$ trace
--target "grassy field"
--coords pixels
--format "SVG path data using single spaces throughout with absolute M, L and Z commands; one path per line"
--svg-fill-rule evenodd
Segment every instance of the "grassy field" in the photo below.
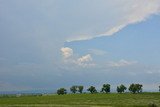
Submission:
M 150 103 L 154 103 L 159 107 L 160 107 L 160 93 L 150 93 L 132 94 L 128 93 L 122 94 L 111 93 L 113 94 L 74 94 L 60 95 L 56 95 L 38 96 L 24 96 L 18 97 L 14 96 L 10 97 L 0 97 L 0 107 L 148 107 L 149 102 Z

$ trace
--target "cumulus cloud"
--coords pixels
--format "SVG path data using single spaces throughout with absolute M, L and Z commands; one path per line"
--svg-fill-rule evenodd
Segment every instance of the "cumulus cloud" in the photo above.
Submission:
M 88 55 L 82 56 L 82 57 L 78 59 L 78 62 L 82 63 L 92 61 L 92 58 L 90 54 L 86 54 Z
M 73 54 L 73 50 L 71 48 L 67 47 L 62 47 L 61 50 L 62 54 L 64 58 L 68 58 L 72 56 Z
M 111 62 L 108 62 L 107 65 L 111 67 L 122 67 L 132 65 L 137 63 L 137 61 L 129 61 L 122 59 L 116 62 L 112 62 L 114 61 Z
M 131 24 L 139 23 L 140 22 L 144 21 L 150 16 L 154 14 L 158 14 L 160 11 L 160 1 L 158 0 L 126 0 L 123 0 L 119 1 L 112 1 L 118 6 L 116 7 L 117 13 L 112 13 L 120 15 L 116 17 L 118 17 L 118 19 L 114 18 L 116 23 L 112 22 L 114 23 L 111 25 L 105 26 L 107 27 L 106 31 L 102 32 L 97 33 L 99 34 L 88 35 L 84 35 L 76 36 L 67 40 L 69 42 L 83 40 L 87 40 L 92 39 L 96 37 L 107 36 L 111 36 L 125 27 Z M 113 21 L 112 19 L 111 22 Z
M 94 64 L 92 62 L 92 58 L 90 54 L 85 55 L 80 57 L 75 56 L 73 53 L 73 49 L 72 49 L 68 47 L 65 47 L 61 48 L 61 50 L 64 60 L 63 58 L 64 63 L 70 64 L 74 64 L 79 66 L 86 67 L 93 66 Z
M 77 64 L 83 67 L 90 67 L 95 65 L 96 64 L 92 63 L 92 58 L 90 54 L 88 54 L 79 58 L 78 59 L 76 62 Z
M 77 56 L 73 54 L 73 49 L 72 49 L 68 47 L 64 47 L 60 49 L 62 50 L 61 51 L 63 56 L 63 62 L 67 65 L 73 65 L 71 66 L 76 65 L 73 67 L 77 66 L 84 67 L 94 67 L 92 66 L 96 67 L 97 64 L 95 63 L 93 63 L 93 59 L 91 55 L 92 54 L 88 54 L 81 56 Z M 112 67 L 124 67 L 136 64 L 138 62 L 136 61 L 130 61 L 123 59 L 122 59 L 118 61 L 110 61 L 106 62 L 107 64 L 108 69 L 109 68 Z M 103 64 L 101 64 L 101 66 L 106 67 L 106 66 L 103 62 Z M 100 52 L 96 50 L 97 51 L 93 50 L 96 52 Z

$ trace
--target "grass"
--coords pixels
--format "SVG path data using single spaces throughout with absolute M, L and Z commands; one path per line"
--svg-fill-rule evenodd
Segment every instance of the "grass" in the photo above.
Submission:
M 8 97 L 0 97 L 0 107 L 148 107 L 148 105 L 153 103 L 160 107 L 160 93 L 150 93 L 132 94 L 128 93 L 122 94 L 110 93 L 112 94 L 74 94 L 60 95 L 56 95 L 38 96 L 24 96 L 18 97 L 14 96 Z

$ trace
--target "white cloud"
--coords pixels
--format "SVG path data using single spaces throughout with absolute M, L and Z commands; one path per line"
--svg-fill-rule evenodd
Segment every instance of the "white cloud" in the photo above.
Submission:
M 109 36 L 114 34 L 115 33 L 119 31 L 125 27 L 130 24 L 138 23 L 142 21 L 145 21 L 150 15 L 159 13 L 160 11 L 160 1 L 158 0 L 144 0 L 138 1 L 140 0 L 135 0 L 135 3 L 132 4 L 130 9 L 130 13 L 126 14 L 126 15 L 120 24 L 117 25 L 112 28 L 106 32 L 101 35 L 104 35 Z M 128 7 L 127 5 L 127 7 L 126 10 Z
M 68 37 L 66 41 L 67 42 L 79 41 L 84 40 L 88 40 L 94 38 L 90 35 L 77 35 L 73 37 Z
M 75 56 L 73 53 L 73 49 L 72 49 L 68 47 L 64 47 L 60 49 L 62 50 L 61 51 L 63 56 L 63 63 L 68 66 L 69 65 L 71 65 L 73 67 L 79 66 L 81 67 L 85 67 L 83 68 L 88 67 L 94 67 L 92 66 L 96 67 L 97 64 L 95 63 L 93 63 L 93 59 L 91 55 L 92 54 L 87 54 L 83 56 L 77 57 L 79 56 Z M 129 61 L 122 59 L 118 61 L 109 61 L 107 62 L 107 66 L 108 68 L 113 67 L 124 67 L 136 64 L 138 62 L 136 61 Z M 104 63 L 100 66 L 106 67 L 106 65 Z M 100 52 L 96 50 L 95 52 Z
M 73 53 L 73 49 L 72 49 L 68 47 L 63 47 L 62 49 L 61 47 L 61 51 L 63 56 L 63 62 L 70 65 L 70 64 L 74 64 L 82 67 L 89 67 L 94 65 L 92 62 L 92 58 L 90 54 L 85 55 L 80 57 L 75 56 Z
M 61 47 L 61 51 L 64 58 L 68 58 L 72 56 L 73 54 L 73 50 L 71 48 L 67 47 L 63 47 L 62 49 Z
M 113 20 L 111 20 L 109 21 L 113 23 L 110 25 L 105 24 L 107 28 L 105 30 L 107 31 L 102 32 L 97 33 L 99 34 L 85 35 L 75 36 L 71 38 L 67 39 L 67 42 L 69 42 L 81 40 L 87 40 L 92 39 L 96 37 L 107 36 L 111 36 L 125 27 L 131 24 L 139 23 L 140 22 L 144 21 L 150 16 L 154 14 L 158 14 L 160 11 L 160 1 L 158 0 L 122 0 L 118 1 L 113 1 L 113 2 L 116 6 L 114 9 L 113 7 L 109 10 L 112 11 L 113 9 L 113 14 L 118 14 L 112 17 L 114 17 Z M 106 22 L 103 23 L 107 23 L 109 20 L 106 19 Z M 114 10 L 118 11 L 114 13 Z M 115 18 L 116 17 L 118 18 Z
M 76 62 L 79 66 L 86 67 L 92 67 L 96 65 L 92 62 L 92 58 L 90 54 L 88 54 L 79 58 L 78 59 Z
M 77 62 L 83 63 L 87 62 L 92 61 L 92 58 L 90 54 L 86 54 L 88 55 L 83 56 L 77 60 L 79 61 Z
M 114 61 L 111 62 L 108 62 L 107 65 L 111 67 L 122 67 L 132 65 L 137 63 L 137 61 L 129 61 L 122 59 L 116 62 L 112 62 Z

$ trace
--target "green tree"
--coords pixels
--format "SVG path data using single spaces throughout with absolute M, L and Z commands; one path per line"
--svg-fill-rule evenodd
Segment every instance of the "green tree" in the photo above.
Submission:
M 76 93 L 77 91 L 77 86 L 72 86 L 70 89 L 70 90 L 72 93 Z
M 129 91 L 133 93 L 138 93 L 142 92 L 142 89 L 143 85 L 139 84 L 131 84 L 129 87 Z
M 135 84 L 131 84 L 129 87 L 129 91 L 133 93 L 136 93 L 136 89 L 137 90 L 135 86 Z
M 117 86 L 117 91 L 118 93 L 122 93 L 128 88 L 126 87 L 122 84 L 119 86 Z
M 101 92 L 109 93 L 110 91 L 110 84 L 103 84 L 103 86 L 101 90 Z
M 137 89 L 137 93 L 143 92 L 142 91 L 142 87 L 144 86 L 140 84 L 136 84 Z
M 95 87 L 94 86 L 90 86 L 87 90 L 88 91 L 93 94 L 93 93 L 97 93 L 97 91 Z
M 78 86 L 78 92 L 81 93 L 83 92 L 83 88 L 85 87 L 82 86 Z
M 61 88 L 57 90 L 57 94 L 60 95 L 67 94 L 67 90 L 65 88 Z

